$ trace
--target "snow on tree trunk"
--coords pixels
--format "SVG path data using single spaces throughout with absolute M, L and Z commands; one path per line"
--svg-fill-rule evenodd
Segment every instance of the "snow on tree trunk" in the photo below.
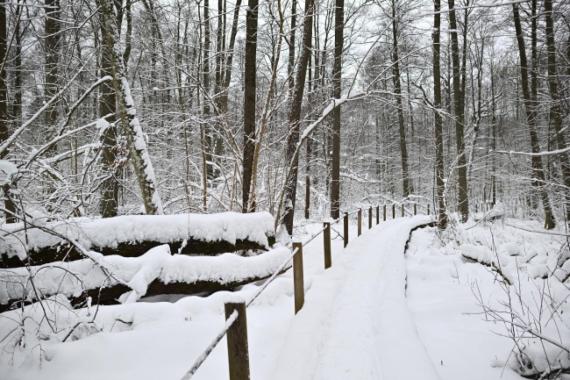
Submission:
M 115 40 L 117 35 L 113 7 L 111 0 L 96 0 L 101 10 L 100 17 L 106 32 L 104 37 L 108 46 L 113 46 L 112 56 L 113 85 L 118 96 L 119 108 L 119 118 L 124 132 L 127 137 L 132 163 L 139 184 L 146 214 L 163 214 L 162 203 L 157 188 L 154 170 L 148 151 L 147 145 L 144 136 L 136 111 L 132 97 L 124 66 L 123 57 Z

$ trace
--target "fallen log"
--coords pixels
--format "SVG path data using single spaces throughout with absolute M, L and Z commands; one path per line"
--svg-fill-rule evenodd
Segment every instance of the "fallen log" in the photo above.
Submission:
M 156 280 L 149 284 L 145 297 L 160 295 L 185 295 L 208 294 L 224 290 L 231 291 L 245 285 L 266 279 L 269 275 L 260 277 L 253 277 L 234 282 L 224 283 L 218 282 L 214 280 L 189 283 L 179 282 L 165 283 L 160 280 Z M 85 307 L 90 299 L 89 303 L 93 305 L 109 305 L 120 304 L 120 296 L 132 290 L 121 283 L 113 286 L 86 290 L 80 296 L 74 297 L 68 297 L 70 304 L 75 308 Z M 21 300 L 11 300 L 6 304 L 0 304 L 0 313 L 19 308 L 23 305 L 29 305 L 38 301 L 34 300 Z
M 74 306 L 83 306 L 90 296 L 92 304 L 113 304 L 121 302 L 133 302 L 141 297 L 163 294 L 188 294 L 209 293 L 221 290 L 228 290 L 269 277 L 290 254 L 290 250 L 284 247 L 276 248 L 256 256 L 245 257 L 230 253 L 214 257 L 200 256 L 172 255 L 167 244 L 154 248 L 141 257 L 129 258 L 113 255 L 104 257 L 106 267 L 113 270 L 111 276 L 103 272 L 99 266 L 87 259 L 68 262 L 53 263 L 36 267 L 6 269 L 0 270 L 0 312 L 33 302 L 58 294 L 66 296 Z
M 512 281 L 509 275 L 502 270 L 500 263 L 498 263 L 497 258 L 492 257 L 492 252 L 484 247 L 480 246 L 463 245 L 462 250 L 461 256 L 465 262 L 473 263 L 477 263 L 484 266 L 488 268 L 493 272 L 497 274 L 508 286 L 512 285 Z
M 39 224 L 39 222 L 6 224 L 0 226 L 0 268 L 14 268 L 29 265 L 41 265 L 53 262 L 77 260 L 85 257 L 64 238 L 70 238 L 79 242 L 87 249 L 96 251 L 104 255 L 120 255 L 126 257 L 138 257 L 151 249 L 167 243 L 171 252 L 187 255 L 201 255 L 211 256 L 229 252 L 242 252 L 252 250 L 267 250 L 275 241 L 273 230 L 274 221 L 270 214 L 262 212 L 245 214 L 235 213 L 207 214 L 146 215 L 122 216 L 104 219 L 90 219 L 82 218 Z

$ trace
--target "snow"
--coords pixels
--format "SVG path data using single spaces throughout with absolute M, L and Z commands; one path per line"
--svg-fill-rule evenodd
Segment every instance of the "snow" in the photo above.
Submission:
M 248 240 L 259 244 L 268 248 L 267 237 L 273 235 L 273 217 L 268 213 L 264 212 L 245 214 L 229 212 L 217 214 L 138 215 L 120 216 L 112 218 L 98 219 L 79 218 L 47 223 L 35 219 L 29 222 L 42 228 L 29 228 L 25 229 L 23 223 L 0 225 L 0 253 L 25 259 L 27 250 L 36 250 L 40 248 L 65 243 L 64 239 L 46 231 L 51 230 L 58 234 L 75 240 L 85 248 L 90 249 L 100 247 L 116 247 L 121 243 L 147 241 L 166 243 L 180 241 L 190 238 L 203 241 L 226 241 L 234 244 L 238 240 Z
M 0 160 L 0 186 L 3 186 L 11 183 L 12 182 L 12 178 L 16 173 L 17 175 L 18 170 L 17 166 L 11 162 L 6 160 Z
M 570 340 L 570 327 L 563 317 L 570 309 L 568 305 L 569 288 L 553 277 L 547 279 L 541 278 L 547 273 L 551 273 L 556 263 L 555 258 L 563 242 L 560 236 L 542 234 L 539 222 L 508 220 L 508 223 L 480 224 L 468 223 L 455 229 L 454 236 L 445 246 L 430 228 L 415 233 L 408 252 L 408 298 L 419 332 L 442 378 L 483 379 L 522 379 L 513 369 L 523 373 L 527 370 L 521 366 L 527 358 L 533 363 L 532 370 L 543 371 L 561 365 L 569 367 L 570 356 L 560 348 L 531 336 L 529 329 L 537 329 L 548 338 L 553 338 L 567 347 Z M 507 286 L 494 271 L 477 263 L 466 262 L 461 256 L 468 256 L 480 261 L 498 266 L 514 285 Z M 519 326 L 513 326 L 505 316 L 511 316 Z M 517 339 L 517 347 L 510 336 L 513 330 Z M 449 240 L 449 231 L 442 237 Z M 534 229 L 539 233 L 528 233 Z M 536 374 L 528 370 L 527 375 Z
M 131 149 L 138 158 L 142 167 L 144 178 L 138 180 L 144 182 L 143 191 L 149 191 L 150 200 L 157 214 L 163 214 L 163 210 L 162 201 L 158 192 L 156 176 L 154 170 L 148 151 L 141 125 L 136 113 L 136 109 L 134 105 L 128 80 L 125 76 L 121 76 L 121 85 L 125 103 L 126 111 L 130 118 L 129 122 L 130 132 L 132 135 Z M 138 160 L 135 157 L 135 166 Z
M 492 309 L 500 310 L 509 294 L 513 300 L 519 290 L 535 301 L 546 285 L 550 290 L 543 307 L 540 333 L 567 345 L 570 340 L 567 321 L 557 320 L 559 334 L 555 334 L 547 320 L 552 303 L 567 313 L 568 289 L 552 278 L 548 281 L 527 275 L 528 269 L 544 265 L 551 270 L 562 236 L 526 232 L 541 228 L 539 223 L 508 220 L 503 223 L 470 223 L 451 227 L 439 237 L 433 227 L 415 231 L 405 257 L 403 252 L 410 228 L 430 220 L 423 215 L 384 222 L 356 238 L 355 227 L 351 225 L 351 242 L 345 250 L 340 239 L 332 240 L 333 267 L 325 271 L 323 267 L 322 240 L 317 238 L 304 248 L 306 306 L 295 316 L 293 312 L 293 287 L 291 270 L 277 277 L 247 310 L 251 378 L 258 379 L 416 379 L 469 380 L 492 379 L 522 380 L 521 376 L 512 370 L 522 356 L 514 354 L 512 341 L 506 336 L 505 324 L 493 318 Z M 0 371 L 3 379 L 91 379 L 110 378 L 135 379 L 180 378 L 225 324 L 223 306 L 225 302 L 251 299 L 261 284 L 250 284 L 235 292 L 217 292 L 207 297 L 187 296 L 174 302 L 136 303 L 68 310 L 63 299 L 43 302 L 47 307 L 59 309 L 56 334 L 51 332 L 38 304 L 0 315 L 0 339 L 5 336 L 0 353 Z M 536 338 L 521 337 L 525 352 L 539 369 L 557 362 L 564 365 L 568 356 L 554 345 L 546 343 L 544 351 Z M 463 252 L 476 252 L 477 256 L 507 262 L 520 281 L 516 288 L 506 287 L 489 268 L 462 260 Z M 227 355 L 225 338 L 213 351 L 193 379 L 228 378 Z M 142 286 L 158 272 L 161 277 L 168 259 L 155 252 L 144 260 L 154 263 L 147 270 L 132 277 L 133 287 Z M 297 238 L 311 236 L 323 226 L 315 223 L 299 227 Z M 535 315 L 535 305 L 526 305 L 530 315 Z M 225 263 L 237 271 L 238 261 Z M 291 252 L 283 248 L 283 257 Z M 252 258 L 259 259 L 275 251 Z M 523 310 L 515 303 L 515 312 Z M 494 246 L 496 255 L 489 254 Z
M 105 284 L 109 286 L 124 283 L 133 290 L 120 296 L 120 301 L 124 303 L 134 302 L 146 294 L 147 287 L 153 281 L 157 279 L 166 284 L 180 282 L 192 284 L 201 281 L 217 282 L 221 284 L 228 284 L 271 275 L 291 252 L 285 247 L 279 247 L 257 256 L 244 257 L 229 253 L 213 257 L 201 256 L 171 255 L 169 245 L 161 245 L 150 250 L 140 257 L 128 258 L 116 255 L 103 256 L 99 255 L 97 263 L 87 259 L 65 262 L 57 262 L 28 268 L 0 269 L 4 281 L 0 285 L 0 304 L 5 304 L 14 299 L 36 299 L 33 286 L 44 296 L 57 294 L 76 297 L 80 296 L 85 289 L 95 289 Z M 112 273 L 111 279 L 101 268 L 102 266 Z M 33 277 L 33 284 L 29 279 Z
M 404 246 L 411 228 L 431 220 L 423 216 L 398 222 L 388 222 L 352 242 L 343 254 L 343 260 L 335 261 L 332 268 L 319 281 L 315 281 L 306 297 L 305 306 L 293 321 L 274 371 L 274 379 L 414 379 L 437 379 L 436 373 L 418 337 L 404 298 L 405 276 Z M 411 359 L 415 365 L 407 365 Z

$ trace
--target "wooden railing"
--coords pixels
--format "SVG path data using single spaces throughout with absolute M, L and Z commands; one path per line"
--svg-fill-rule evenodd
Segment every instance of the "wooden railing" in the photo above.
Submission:
M 250 300 L 246 302 L 233 302 L 225 304 L 225 314 L 226 322 L 223 329 L 219 332 L 201 354 L 195 360 L 192 366 L 181 379 L 185 380 L 191 379 L 223 337 L 227 335 L 228 362 L 229 366 L 229 380 L 246 380 L 250 379 L 249 355 L 247 333 L 247 309 L 264 291 L 273 280 L 290 267 L 289 263 L 293 260 L 294 311 L 296 315 L 303 308 L 305 299 L 304 289 L 303 248 L 318 237 L 323 235 L 324 269 L 332 267 L 331 230 L 333 225 L 339 223 L 341 218 L 336 220 L 323 222 L 323 227 L 304 242 L 292 242 L 291 253 L 271 276 L 265 280 Z M 342 219 L 343 223 L 343 234 L 338 233 L 343 239 L 344 248 L 349 244 L 349 231 L 350 217 L 356 215 L 357 229 L 357 236 L 362 235 L 363 219 L 363 208 L 359 208 L 349 212 L 344 212 Z M 371 206 L 367 209 L 368 223 L 368 230 L 373 228 L 374 210 L 376 214 L 375 220 L 377 226 L 380 222 L 380 210 L 382 206 L 382 221 L 387 221 L 387 204 Z M 401 216 L 418 214 L 418 203 L 411 203 L 413 210 L 408 210 L 405 203 L 400 203 Z M 396 203 L 391 203 L 392 219 L 396 219 Z M 425 207 L 428 215 L 430 214 L 430 206 L 428 203 Z

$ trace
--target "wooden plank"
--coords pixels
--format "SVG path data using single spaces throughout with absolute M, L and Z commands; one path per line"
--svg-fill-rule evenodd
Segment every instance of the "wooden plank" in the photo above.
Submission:
M 324 256 L 324 265 L 325 269 L 327 269 L 332 266 L 331 242 L 331 236 L 330 223 L 328 222 L 324 222 L 323 240 Z
M 343 218 L 343 233 L 344 247 L 346 247 L 348 245 L 349 241 L 349 219 L 348 214 L 346 211 Z
M 225 303 L 225 316 L 227 320 L 235 310 L 238 312 L 238 317 L 227 332 L 227 342 L 229 369 L 229 376 L 230 380 L 249 380 L 250 376 L 248 342 L 247 326 L 246 307 L 245 302 L 237 303 Z
M 302 243 L 295 242 L 292 249 L 297 251 L 296 252 L 293 257 L 293 264 L 294 286 L 295 310 L 296 315 L 302 308 L 304 304 L 304 289 L 303 266 L 303 248 Z

